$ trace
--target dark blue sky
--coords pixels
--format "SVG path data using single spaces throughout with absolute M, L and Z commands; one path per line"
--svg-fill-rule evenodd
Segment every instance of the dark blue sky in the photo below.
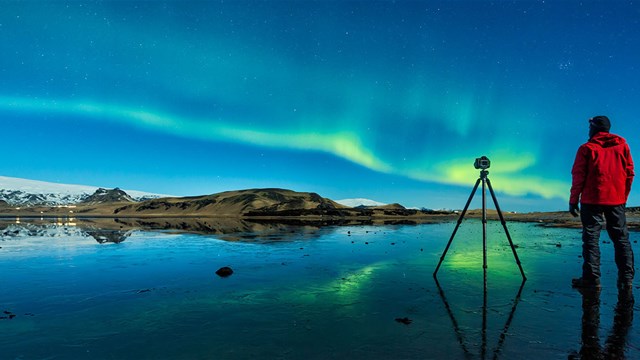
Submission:
M 363 197 L 410 206 L 461 208 L 478 174 L 472 161 L 485 154 L 493 160 L 490 177 L 506 210 L 564 210 L 570 184 L 570 169 L 577 147 L 586 140 L 589 118 L 603 113 L 612 119 L 612 131 L 627 138 L 634 153 L 638 145 L 639 71 L 640 5 L 630 1 L 225 1 L 65 1 L 33 2 L 3 1 L 0 17 L 0 116 L 4 135 L 0 148 L 5 155 L 1 175 L 82 184 L 125 188 L 180 195 L 195 195 L 249 187 L 283 187 L 301 191 L 315 191 L 332 198 Z M 640 193 L 633 190 L 630 205 L 640 204 Z

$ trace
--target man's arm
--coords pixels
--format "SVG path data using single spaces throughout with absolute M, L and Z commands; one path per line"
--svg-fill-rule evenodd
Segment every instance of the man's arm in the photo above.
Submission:
M 587 148 L 583 145 L 578 149 L 574 163 L 572 169 L 572 184 L 570 194 L 570 198 L 569 203 L 576 205 L 579 203 L 580 197 L 586 181 L 587 167 Z
M 630 151 L 628 146 L 627 144 L 625 151 L 625 156 L 627 161 L 626 166 L 626 172 L 627 176 L 626 181 L 626 190 L 625 197 L 627 200 L 630 193 L 635 173 L 634 172 L 634 165 Z

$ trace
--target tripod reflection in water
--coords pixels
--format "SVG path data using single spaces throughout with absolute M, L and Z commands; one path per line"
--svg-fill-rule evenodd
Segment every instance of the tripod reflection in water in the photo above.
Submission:
M 582 331 L 581 336 L 582 346 L 579 353 L 573 352 L 569 355 L 569 359 L 624 359 L 629 330 L 633 322 L 634 300 L 632 289 L 621 289 L 618 293 L 618 300 L 614 310 L 614 318 L 612 328 L 603 348 L 600 343 L 599 331 L 600 323 L 600 290 L 582 290 L 582 307 L 583 311 L 582 322 Z
M 461 346 L 466 358 L 471 358 L 473 354 L 468 348 L 465 336 L 461 329 L 442 288 L 435 277 L 435 282 L 444 305 L 451 320 L 457 339 Z M 501 333 L 497 344 L 493 351 L 493 359 L 498 359 L 500 352 L 505 341 L 507 333 L 510 327 L 525 284 L 526 280 L 523 280 L 516 295 L 513 300 L 513 304 Z M 482 359 L 486 359 L 487 355 L 487 289 L 486 272 L 485 274 L 483 293 L 482 320 L 482 330 L 481 334 L 482 338 L 480 353 Z

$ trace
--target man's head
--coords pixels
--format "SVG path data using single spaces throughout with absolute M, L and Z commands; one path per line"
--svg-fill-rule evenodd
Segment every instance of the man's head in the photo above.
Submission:
M 611 126 L 610 121 L 607 116 L 596 116 L 590 119 L 589 120 L 590 128 L 589 132 L 589 136 L 590 138 L 594 135 L 599 132 L 609 132 Z

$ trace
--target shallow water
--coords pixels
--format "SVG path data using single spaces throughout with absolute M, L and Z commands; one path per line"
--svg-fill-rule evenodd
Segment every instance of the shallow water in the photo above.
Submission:
M 629 358 L 640 358 L 640 333 L 630 322 L 638 308 L 628 298 L 619 301 L 612 244 L 602 244 L 603 291 L 597 296 L 583 296 L 569 286 L 571 277 L 580 275 L 580 231 L 573 229 L 543 228 L 534 224 L 512 223 L 508 225 L 528 280 L 524 284 L 500 223 L 488 223 L 488 263 L 486 293 L 483 284 L 481 222 L 470 220 L 462 223 L 435 281 L 432 274 L 456 223 L 403 226 L 344 226 L 322 227 L 272 226 L 265 232 L 238 233 L 212 236 L 178 232 L 128 230 L 114 243 L 67 224 L 11 225 L 0 231 L 0 318 L 0 347 L 3 359 L 221 359 L 270 358 L 277 359 L 407 359 L 556 358 L 622 351 Z M 234 274 L 224 279 L 214 273 L 222 266 L 232 267 Z M 637 252 L 638 233 L 631 233 L 633 247 Z M 395 320 L 407 318 L 407 324 Z

